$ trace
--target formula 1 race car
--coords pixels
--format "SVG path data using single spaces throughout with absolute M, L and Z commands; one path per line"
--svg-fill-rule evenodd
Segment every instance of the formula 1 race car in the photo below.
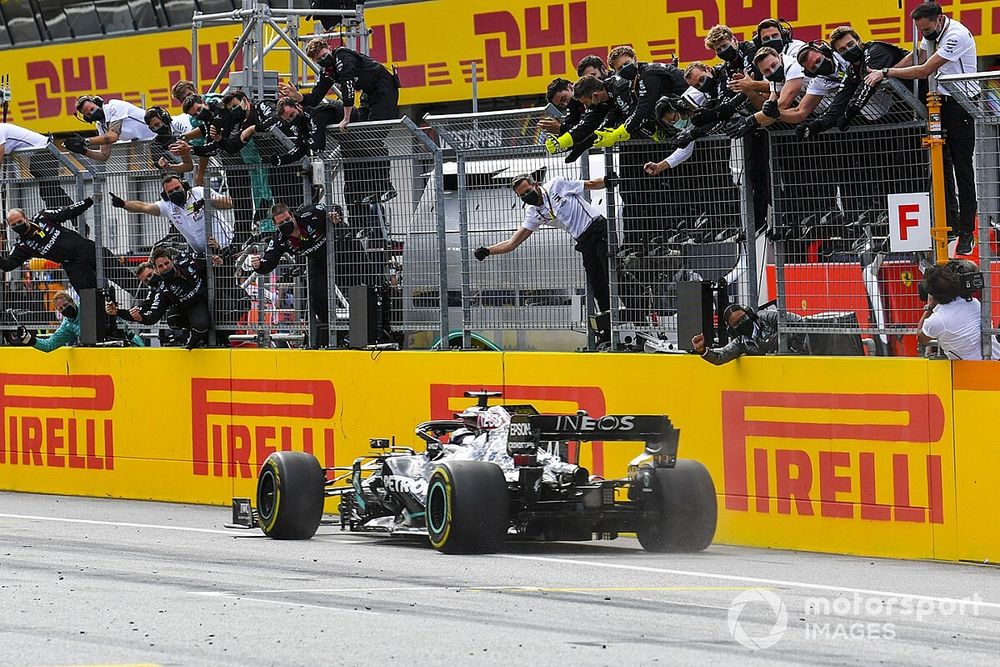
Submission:
M 423 454 L 395 444 L 395 439 L 372 438 L 370 445 L 377 453 L 357 458 L 349 468 L 323 468 L 312 454 L 284 451 L 271 454 L 260 469 L 255 509 L 248 498 L 233 498 L 233 527 L 258 527 L 275 539 L 310 539 L 321 524 L 325 497 L 340 497 L 339 524 L 341 530 L 427 535 L 433 547 L 445 553 L 486 553 L 500 550 L 508 537 L 557 540 L 615 539 L 621 532 L 634 532 L 646 551 L 700 551 L 710 546 L 716 529 L 717 505 L 714 484 L 706 468 L 695 460 L 677 460 L 679 432 L 664 415 L 608 415 L 593 418 L 585 413 L 541 416 L 531 405 L 488 406 L 488 400 L 501 394 L 483 391 L 466 393 L 478 402 L 452 419 L 421 422 L 415 433 L 426 443 Z M 627 478 L 603 480 L 573 462 L 580 442 L 645 442 L 645 451 L 629 464 Z

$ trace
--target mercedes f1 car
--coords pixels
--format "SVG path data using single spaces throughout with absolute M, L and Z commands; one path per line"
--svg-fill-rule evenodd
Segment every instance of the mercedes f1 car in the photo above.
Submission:
M 275 539 L 310 539 L 322 522 L 325 497 L 339 497 L 339 525 L 342 530 L 427 535 L 433 548 L 446 553 L 486 553 L 500 550 L 507 539 L 571 540 L 614 539 L 622 532 L 634 532 L 646 551 L 701 551 L 711 544 L 716 528 L 717 506 L 714 484 L 706 468 L 698 461 L 677 459 L 679 432 L 664 415 L 607 415 L 595 418 L 581 411 L 575 414 L 541 415 L 530 405 L 488 405 L 499 392 L 468 392 L 478 403 L 456 415 L 456 419 L 426 421 L 416 427 L 416 435 L 424 442 L 424 452 L 396 444 L 395 439 L 371 439 L 372 455 L 358 457 L 350 467 L 323 468 L 312 454 L 282 451 L 271 454 L 262 466 L 258 478 L 256 507 L 246 498 L 233 498 L 233 525 L 249 528 L 257 526 Z M 574 462 L 580 442 L 644 442 L 645 451 L 630 463 L 625 479 L 602 479 Z

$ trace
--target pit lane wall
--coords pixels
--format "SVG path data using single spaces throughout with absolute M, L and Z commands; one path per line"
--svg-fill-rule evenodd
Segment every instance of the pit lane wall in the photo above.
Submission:
M 755 358 L 717 368 L 688 356 L 516 353 L 116 350 L 66 349 L 46 355 L 27 349 L 4 349 L 0 355 L 0 488 L 7 490 L 219 504 L 227 504 L 233 495 L 254 496 L 256 469 L 270 452 L 280 449 L 312 451 L 324 465 L 346 465 L 368 450 L 368 438 L 396 436 L 400 444 L 416 444 L 413 425 L 428 418 L 446 418 L 472 401 L 461 396 L 468 389 L 500 389 L 510 402 L 530 402 L 544 412 L 666 413 L 681 430 L 680 456 L 702 460 L 712 473 L 720 497 L 719 543 L 910 558 L 1000 560 L 1000 535 L 993 518 L 1000 501 L 1000 447 L 991 427 L 1000 397 L 1000 368 L 989 362 L 948 362 L 908 359 Z M 581 446 L 581 463 L 597 474 L 620 476 L 641 445 L 592 443 Z

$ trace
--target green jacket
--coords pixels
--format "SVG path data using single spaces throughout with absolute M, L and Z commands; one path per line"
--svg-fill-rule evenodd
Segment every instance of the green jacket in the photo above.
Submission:
M 37 339 L 33 348 L 46 352 L 50 352 L 61 347 L 75 345 L 80 340 L 80 314 L 79 310 L 74 318 L 63 317 L 59 326 L 55 332 L 46 339 Z M 142 340 L 138 336 L 133 334 L 131 337 L 131 346 L 144 347 Z

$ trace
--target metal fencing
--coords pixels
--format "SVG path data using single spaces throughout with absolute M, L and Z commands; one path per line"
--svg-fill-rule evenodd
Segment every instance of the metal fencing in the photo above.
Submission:
M 59 208 L 90 196 L 92 188 L 87 182 L 87 173 L 81 166 L 51 145 L 42 149 L 19 151 L 6 155 L 2 164 L 6 211 L 16 208 L 22 209 L 29 220 L 44 209 Z M 53 328 L 57 324 L 51 301 L 53 295 L 70 284 L 66 273 L 59 264 L 38 258 L 33 258 L 19 267 L 9 266 L 0 288 L 0 307 L 3 311 L 0 328 L 13 329 L 20 325 L 36 328 Z M 94 226 L 93 211 L 71 223 L 70 227 L 83 233 Z M 5 225 L 4 239 L 8 248 L 12 247 L 17 236 Z
M 991 356 L 991 339 L 1000 332 L 995 316 L 1000 314 L 1000 295 L 995 288 L 1000 287 L 1000 267 L 997 244 L 1000 239 L 1000 72 L 989 72 L 969 75 L 952 75 L 939 77 L 939 84 L 944 91 L 952 95 L 975 120 L 976 139 L 975 160 L 978 207 L 978 248 L 979 265 L 985 284 L 981 299 L 982 307 L 983 350 L 984 359 Z
M 547 154 L 537 123 L 546 109 L 426 117 L 421 128 L 408 119 L 327 127 L 320 150 L 291 164 L 276 166 L 275 157 L 288 154 L 301 140 L 292 129 L 258 133 L 240 154 L 199 158 L 146 142 L 116 143 L 106 163 L 48 151 L 7 155 L 8 204 L 29 212 L 94 195 L 96 204 L 75 224 L 96 243 L 98 283 L 112 282 L 120 310 L 141 304 L 148 293 L 133 272 L 160 245 L 194 254 L 203 267 L 217 344 L 340 347 L 350 345 L 352 293 L 362 297 L 376 324 L 375 340 L 411 348 L 500 346 L 518 349 L 570 349 L 588 346 L 588 315 L 596 313 L 573 238 L 560 228 L 542 226 L 516 251 L 476 261 L 474 249 L 507 240 L 525 222 L 524 206 L 510 188 L 512 177 L 528 173 L 542 182 L 558 177 L 587 180 L 617 173 L 614 187 L 586 193 L 608 220 L 614 349 L 641 349 L 644 341 L 677 343 L 677 283 L 704 280 L 723 285 L 730 301 L 754 304 L 774 296 L 781 311 L 807 317 L 782 323 L 781 334 L 799 332 L 869 334 L 882 354 L 916 354 L 913 332 L 920 310 L 916 287 L 922 271 L 922 258 L 887 252 L 887 194 L 929 190 L 925 111 L 915 99 L 899 86 L 882 92 L 882 103 L 844 132 L 835 129 L 804 141 L 782 126 L 768 129 L 773 209 L 768 243 L 755 226 L 751 185 L 760 178 L 748 166 L 745 141 L 716 134 L 696 140 L 687 156 L 678 156 L 666 145 L 636 140 L 571 160 Z M 50 292 L 69 283 L 59 266 L 34 259 L 7 277 L 1 297 L 7 314 L 0 328 L 53 326 Z M 278 237 L 270 207 L 283 203 L 293 210 L 309 202 L 326 204 L 326 246 L 318 253 L 279 252 L 270 270 L 257 272 L 254 266 Z M 982 108 L 979 159 L 981 234 L 989 233 L 1000 208 L 996 182 L 1000 167 L 996 110 Z M 205 198 L 202 226 L 185 232 L 166 210 L 163 177 L 174 172 Z M 652 176 L 645 167 L 670 157 L 671 167 Z M 169 325 L 166 319 L 145 333 L 151 341 Z M 116 208 L 113 195 L 130 203 Z
M 808 139 L 798 136 L 791 128 L 778 126 L 769 130 L 772 184 L 773 222 L 769 235 L 774 241 L 775 254 L 774 271 L 769 277 L 781 312 L 804 316 L 803 320 L 783 318 L 779 332 L 871 334 L 877 354 L 917 354 L 916 343 L 912 335 L 922 310 L 916 287 L 928 258 L 921 255 L 890 253 L 887 195 L 930 191 L 929 153 L 921 144 L 927 128 L 925 107 L 906 89 L 894 81 L 881 88 L 845 132 L 834 128 Z

